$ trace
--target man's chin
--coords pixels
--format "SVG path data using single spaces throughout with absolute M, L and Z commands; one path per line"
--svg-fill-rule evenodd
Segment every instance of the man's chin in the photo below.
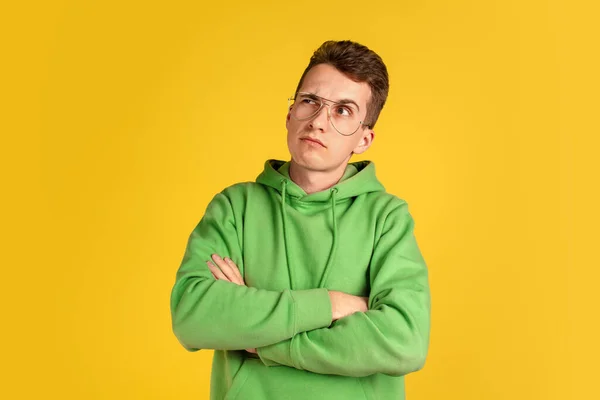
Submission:
M 336 169 L 336 165 L 332 165 L 332 163 L 317 157 L 303 157 L 299 159 L 292 158 L 291 164 L 295 164 L 296 169 L 297 167 L 306 171 L 317 172 L 330 172 Z

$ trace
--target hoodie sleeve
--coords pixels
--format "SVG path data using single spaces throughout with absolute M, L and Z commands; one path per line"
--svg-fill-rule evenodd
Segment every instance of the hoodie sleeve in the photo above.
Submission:
M 301 332 L 329 326 L 331 322 L 331 303 L 326 289 L 269 291 L 234 284 L 230 282 L 214 279 L 206 263 L 214 253 L 224 257 L 229 256 L 240 268 L 243 275 L 241 237 L 236 228 L 236 221 L 229 198 L 224 193 L 218 193 L 208 206 L 205 214 L 190 235 L 182 262 L 176 274 L 176 280 L 170 296 L 170 305 L 173 333 L 188 352 L 203 349 L 238 350 L 258 347 L 288 339 Z
M 418 247 L 414 234 L 414 223 L 405 202 L 388 214 L 382 233 L 374 249 L 370 266 L 370 276 L 371 290 L 369 298 L 369 310 L 363 313 L 359 312 L 336 321 L 328 328 L 322 328 L 296 334 L 293 338 L 257 349 L 259 357 L 268 366 L 283 365 L 322 374 L 332 374 L 358 377 L 379 373 L 395 376 L 403 375 L 419 370 L 424 366 L 429 344 L 430 316 L 430 297 L 427 267 Z

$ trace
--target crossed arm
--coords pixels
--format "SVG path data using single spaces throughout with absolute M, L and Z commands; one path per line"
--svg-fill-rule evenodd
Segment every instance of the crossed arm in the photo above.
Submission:
M 335 320 L 358 310 L 366 310 L 366 301 L 354 296 L 334 293 L 330 295 L 326 288 L 299 290 L 269 290 L 237 285 L 227 281 L 215 280 L 205 261 L 213 254 L 226 255 L 239 262 L 240 271 L 244 271 L 241 232 L 236 221 L 244 219 L 239 210 L 233 209 L 229 196 L 236 195 L 236 192 L 223 192 L 216 195 L 209 204 L 203 217 L 190 234 L 183 259 L 176 275 L 176 280 L 171 292 L 170 305 L 173 332 L 181 344 L 189 351 L 204 349 L 233 350 L 262 347 L 289 339 L 302 332 L 330 326 Z
M 422 368 L 428 350 L 430 302 L 426 268 L 413 235 L 413 221 L 408 212 L 406 203 L 401 203 L 388 213 L 374 248 L 369 267 L 370 291 L 367 310 L 364 299 L 323 288 L 304 290 L 269 291 L 245 286 L 237 267 L 231 260 L 213 259 L 212 266 L 204 264 L 211 254 L 226 255 L 241 262 L 243 258 L 235 221 L 244 217 L 234 215 L 230 201 L 221 193 L 211 202 L 204 217 L 192 233 L 171 296 L 171 309 L 174 333 L 185 348 L 192 352 L 201 349 L 239 350 L 248 349 L 255 352 L 267 366 L 283 365 L 322 374 L 334 374 L 350 376 L 364 376 L 376 373 L 403 375 Z
M 331 303 L 332 322 L 357 312 L 365 312 L 368 308 L 367 304 L 368 298 L 351 295 L 343 292 L 335 291 L 328 291 L 329 298 Z M 206 261 L 209 269 L 215 279 L 233 283 L 242 286 L 246 285 L 237 265 L 228 257 L 223 258 L 216 254 L 212 254 L 212 261 Z M 247 352 L 257 354 L 256 348 L 246 349 Z

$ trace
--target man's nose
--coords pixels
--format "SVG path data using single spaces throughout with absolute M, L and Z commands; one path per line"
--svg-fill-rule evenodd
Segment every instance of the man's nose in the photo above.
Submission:
M 329 114 L 329 108 L 328 106 L 324 104 L 314 117 L 312 119 L 310 124 L 311 128 L 316 128 L 325 131 L 325 130 L 329 123 L 328 117 L 329 118 L 328 112 Z

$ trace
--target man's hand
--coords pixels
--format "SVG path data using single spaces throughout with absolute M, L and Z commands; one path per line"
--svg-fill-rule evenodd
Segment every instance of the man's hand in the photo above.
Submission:
M 215 279 L 228 281 L 242 286 L 246 286 L 237 266 L 229 257 L 221 258 L 218 254 L 213 254 L 211 259 L 215 262 L 207 261 L 208 266 Z
M 337 320 L 350 315 L 356 312 L 366 312 L 368 309 L 368 297 L 360 297 L 337 291 L 329 291 L 329 296 L 331 301 L 333 321 Z

